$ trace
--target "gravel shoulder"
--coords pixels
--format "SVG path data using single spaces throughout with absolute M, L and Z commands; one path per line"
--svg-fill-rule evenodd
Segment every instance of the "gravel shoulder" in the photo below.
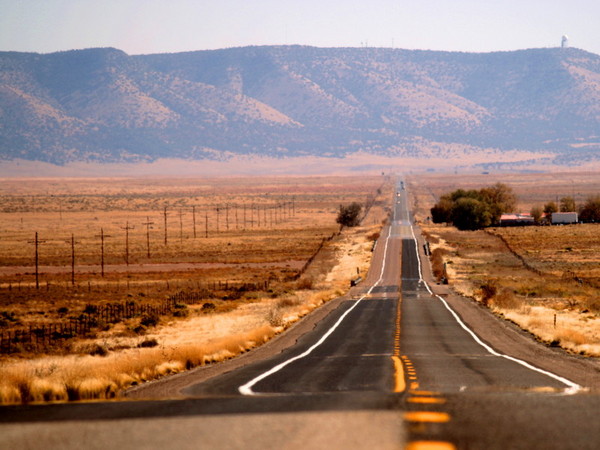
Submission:
M 550 347 L 535 340 L 533 336 L 512 323 L 495 315 L 488 309 L 471 299 L 458 295 L 447 285 L 435 284 L 428 259 L 423 252 L 423 238 L 417 233 L 418 244 L 424 278 L 436 294 L 444 298 L 470 329 L 474 331 L 480 338 L 499 352 L 521 359 L 537 367 L 564 377 L 594 392 L 600 392 L 600 359 L 570 354 L 559 348 Z M 311 330 L 342 302 L 351 299 L 364 289 L 360 286 L 350 290 L 348 294 L 330 301 L 315 310 L 267 343 L 238 357 L 219 363 L 201 367 L 131 388 L 123 394 L 125 398 L 136 399 L 183 398 L 182 392 L 185 388 L 252 363 L 275 355 L 295 344 L 300 337 Z M 373 262 L 378 260 L 374 257 Z
M 450 286 L 436 284 L 428 260 L 423 251 L 424 240 L 420 233 L 416 233 L 419 244 L 419 252 L 422 264 L 423 276 L 434 293 L 444 298 L 470 329 L 476 333 L 482 340 L 499 352 L 525 361 L 537 367 L 568 379 L 594 392 L 600 392 L 600 359 L 572 354 L 562 349 L 548 346 L 536 340 L 534 336 L 509 321 L 495 315 L 488 309 L 471 299 L 462 296 L 454 292 Z

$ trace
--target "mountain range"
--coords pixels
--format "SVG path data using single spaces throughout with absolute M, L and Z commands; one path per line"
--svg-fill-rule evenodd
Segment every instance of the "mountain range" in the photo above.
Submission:
M 301 46 L 261 46 L 167 54 L 129 55 L 115 48 L 99 48 L 44 54 L 0 51 L 0 159 L 38 161 L 61 165 L 77 162 L 108 163 L 152 162 L 164 158 L 191 160 L 221 160 L 240 155 L 276 158 L 310 157 L 341 158 L 359 152 L 383 157 L 452 160 L 455 165 L 470 159 L 484 167 L 542 161 L 551 165 L 570 166 L 600 161 L 600 56 L 573 48 L 551 48 L 489 53 L 465 53 L 373 48 L 320 48 Z

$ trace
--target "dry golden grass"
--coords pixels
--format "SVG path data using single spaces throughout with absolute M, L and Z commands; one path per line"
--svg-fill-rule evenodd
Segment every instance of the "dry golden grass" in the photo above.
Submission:
M 139 348 L 140 337 L 106 337 L 91 341 L 110 349 L 107 356 L 72 355 L 61 357 L 43 357 L 25 361 L 13 361 L 5 363 L 0 369 L 0 403 L 7 403 L 60 401 L 111 398 L 127 387 L 197 366 L 221 361 L 235 356 L 265 342 L 325 302 L 343 294 L 349 287 L 352 274 L 346 268 L 333 270 L 329 273 L 321 273 L 322 265 L 328 263 L 317 258 L 315 265 L 306 272 L 317 278 L 315 289 L 297 291 L 278 298 L 265 298 L 242 306 L 231 312 L 196 316 L 184 321 L 165 323 L 146 335 L 143 339 L 156 339 L 159 345 L 153 348 Z M 370 251 L 357 236 L 372 230 L 373 226 L 349 231 L 346 240 L 339 251 L 355 255 L 352 266 L 366 270 L 370 261 Z M 278 317 L 277 323 L 271 323 L 274 316 Z M 112 349 L 125 348 L 119 351 Z
M 4 364 L 1 369 L 2 375 L 0 383 L 0 402 L 6 403 L 79 400 L 115 397 L 119 391 L 132 385 L 197 366 L 224 360 L 264 343 L 274 335 L 276 330 L 266 325 L 247 332 L 219 338 L 207 343 L 145 349 L 141 348 L 111 354 L 105 357 L 83 356 L 48 357 L 29 361 L 18 361 Z
M 381 177 L 367 177 L 358 180 L 353 177 L 273 177 L 269 178 L 225 179 L 8 179 L 0 180 L 0 312 L 15 320 L 0 320 L 0 331 L 78 318 L 87 305 L 129 301 L 155 303 L 181 290 L 198 291 L 215 282 L 246 283 L 268 283 L 274 293 L 290 289 L 289 283 L 324 241 L 339 229 L 335 221 L 339 204 L 365 200 L 376 195 L 385 180 Z M 34 246 L 33 239 L 36 231 L 43 242 L 39 247 L 40 289 L 35 289 Z M 104 248 L 105 276 L 100 275 L 100 229 L 107 235 Z M 380 204 L 372 210 L 367 220 L 369 224 L 380 223 L 384 213 Z M 71 234 L 75 236 L 75 285 L 71 279 Z M 219 299 L 227 294 L 218 292 L 214 302 L 220 310 L 232 308 L 232 303 L 225 304 Z M 150 232 L 150 259 L 147 254 L 147 220 L 154 223 Z M 164 207 L 167 207 L 167 246 L 164 242 Z M 196 234 L 194 238 L 194 210 L 196 221 Z
M 450 227 L 427 223 L 428 210 L 441 194 L 460 188 L 477 189 L 498 181 L 508 183 L 519 195 L 519 210 L 528 211 L 531 205 L 544 203 L 574 192 L 589 194 L 600 191 L 599 174 L 537 175 L 509 175 L 494 177 L 485 176 L 461 177 L 423 176 L 417 181 L 410 180 L 411 195 L 421 226 L 433 249 L 440 248 L 444 249 L 450 284 L 457 291 L 480 301 L 485 300 L 489 307 L 536 335 L 542 341 L 563 347 L 571 351 L 592 356 L 600 356 L 600 276 L 600 241 L 597 237 L 600 226 L 595 224 L 566 226 L 497 228 L 485 231 L 462 232 Z M 491 296 L 489 286 L 495 286 Z M 554 327 L 554 315 L 558 323 Z
M 591 283 L 597 283 L 600 288 L 600 242 L 597 223 L 576 225 L 545 227 L 501 228 L 493 230 L 505 239 L 511 248 L 515 249 L 527 262 L 540 271 L 561 277 L 570 278 L 576 277 Z
M 282 224 L 279 230 L 266 229 L 249 237 L 261 236 L 266 246 L 264 255 L 257 255 L 254 247 L 243 248 L 247 236 L 238 231 L 238 235 L 216 236 L 210 244 L 217 248 L 227 241 L 244 249 L 235 255 L 238 266 L 194 269 L 190 272 L 140 272 L 129 278 L 130 289 L 126 289 L 118 273 L 111 273 L 111 282 L 121 282 L 121 291 L 102 288 L 101 281 L 93 279 L 98 285 L 96 290 L 74 290 L 70 308 L 76 311 L 78 303 L 131 298 L 131 292 L 143 291 L 145 301 L 167 295 L 169 291 L 163 284 L 165 279 L 170 280 L 171 289 L 176 290 L 202 280 L 227 279 L 232 280 L 274 277 L 268 291 L 249 292 L 235 300 L 209 299 L 215 308 L 205 310 L 202 302 L 187 308 L 188 314 L 186 318 L 163 317 L 156 327 L 149 327 L 140 335 L 131 331 L 140 319 L 130 319 L 96 332 L 94 336 L 72 341 L 66 350 L 72 353 L 61 356 L 23 355 L 29 358 L 24 360 L 5 357 L 0 368 L 0 401 L 4 403 L 72 400 L 113 397 L 129 386 L 196 366 L 224 360 L 261 344 L 325 302 L 344 293 L 358 270 L 364 274 L 370 263 L 372 236 L 377 235 L 388 212 L 392 185 L 385 185 L 361 227 L 346 230 L 339 236 L 325 244 L 297 281 L 289 276 L 298 273 L 298 268 L 289 268 L 290 255 L 285 251 L 286 236 L 310 242 L 303 254 L 305 259 L 313 254 L 316 246 L 312 242 L 321 243 L 324 229 L 336 230 L 338 225 L 324 225 L 326 218 L 333 223 L 340 200 L 333 200 L 337 185 L 346 190 L 346 184 L 329 179 L 324 187 L 310 179 L 303 188 L 305 197 L 297 193 L 296 202 L 304 197 L 306 212 L 301 220 L 298 213 L 290 218 L 293 225 Z M 51 288 L 42 295 L 25 297 L 25 288 L 8 290 L 5 285 L 5 307 L 18 313 L 55 310 L 61 304 L 60 291 Z M 381 178 L 373 178 L 372 184 L 366 183 L 357 191 L 355 187 L 349 190 L 365 197 L 381 186 Z M 263 263 L 270 259 L 278 261 L 281 257 L 286 264 L 278 268 Z M 90 356 L 91 350 L 99 348 L 104 356 Z M 211 262 L 221 262 L 216 252 Z M 351 198 L 347 190 L 340 198 Z M 255 260 L 261 261 L 256 267 L 250 264 Z M 291 246 L 290 253 L 297 255 L 295 248 Z M 157 344 L 146 348 L 144 343 Z

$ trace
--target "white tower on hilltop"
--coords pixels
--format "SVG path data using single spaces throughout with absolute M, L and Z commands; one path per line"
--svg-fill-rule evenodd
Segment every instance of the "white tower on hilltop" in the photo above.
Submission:
M 567 48 L 568 46 L 568 37 L 567 35 L 563 35 L 561 39 L 561 48 Z

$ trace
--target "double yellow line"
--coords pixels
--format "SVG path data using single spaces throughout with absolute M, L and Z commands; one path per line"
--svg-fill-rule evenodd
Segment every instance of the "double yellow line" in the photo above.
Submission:
M 398 301 L 395 329 L 394 342 L 394 350 L 391 358 L 393 359 L 395 373 L 394 378 L 394 393 L 403 393 L 407 388 L 408 381 L 410 395 L 407 399 L 408 403 L 423 405 L 425 410 L 410 411 L 404 412 L 404 420 L 408 423 L 410 428 L 414 430 L 421 430 L 429 424 L 434 423 L 440 424 L 449 422 L 451 418 L 447 412 L 427 410 L 426 406 L 441 405 L 446 404 L 446 399 L 442 397 L 439 393 L 419 390 L 419 385 L 416 370 L 408 357 L 400 354 L 401 301 Z M 413 440 L 407 443 L 405 450 L 456 450 L 456 445 L 446 441 L 422 440 Z

